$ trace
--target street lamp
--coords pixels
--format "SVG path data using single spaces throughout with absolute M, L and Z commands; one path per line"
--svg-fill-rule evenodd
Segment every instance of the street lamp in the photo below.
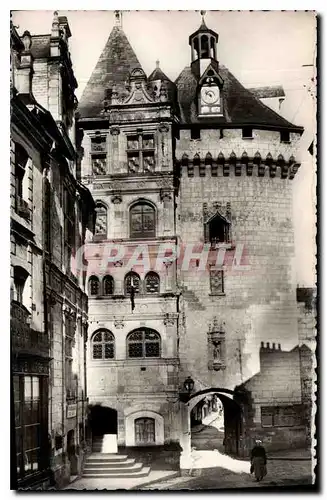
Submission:
M 192 392 L 194 388 L 194 381 L 189 375 L 185 380 L 183 384 L 183 391 L 181 391 L 179 395 L 182 402 L 187 402 L 189 399 L 190 395 Z

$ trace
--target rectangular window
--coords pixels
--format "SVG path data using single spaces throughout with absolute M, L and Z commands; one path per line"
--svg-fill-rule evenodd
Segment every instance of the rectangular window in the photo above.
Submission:
M 73 383 L 73 373 L 72 369 L 73 357 L 73 351 L 75 331 L 75 322 L 73 318 L 66 316 L 65 321 L 66 321 L 65 334 L 65 384 L 66 388 L 67 396 L 71 396 L 74 393 L 75 387 Z
M 261 407 L 261 423 L 263 427 L 290 427 L 298 425 L 301 425 L 302 419 L 302 410 L 301 405 L 295 405 L 291 406 Z
M 100 175 L 105 175 L 106 173 L 106 155 L 102 155 L 96 154 L 98 155 L 92 155 L 92 170 L 93 174 L 97 176 Z
M 92 171 L 93 175 L 105 175 L 107 172 L 107 145 L 106 136 L 100 135 L 99 133 L 92 137 L 91 138 L 91 157 Z
M 289 131 L 281 131 L 280 134 L 280 141 L 283 143 L 289 143 L 290 141 L 290 135 Z
M 225 271 L 221 270 L 210 269 L 210 289 L 212 294 L 224 294 L 224 272 Z
M 17 469 L 18 479 L 40 470 L 41 428 L 40 378 L 35 376 L 14 376 L 13 384 L 14 394 L 15 420 L 15 434 L 16 456 Z
M 271 427 L 273 426 L 273 422 L 274 408 L 272 407 L 261 407 L 261 423 L 263 427 Z
M 50 241 L 51 233 L 51 191 L 50 184 L 47 178 L 45 178 L 44 181 L 44 242 L 45 250 L 49 252 L 50 252 L 51 248 L 51 239 Z
M 129 173 L 150 173 L 154 172 L 155 168 L 155 142 L 153 134 L 140 133 L 127 136 L 127 155 L 128 169 Z
M 142 444 L 153 443 L 155 442 L 155 423 L 154 419 L 148 418 L 141 418 L 135 420 L 135 439 L 136 443 Z
M 64 188 L 63 210 L 64 214 L 64 261 L 67 272 L 71 270 L 71 259 L 72 251 L 75 246 L 75 201 L 74 196 L 67 190 L 69 189 Z
M 242 129 L 242 138 L 245 139 L 252 139 L 253 137 L 253 132 L 252 128 L 248 127 L 246 127 Z
M 128 348 L 128 354 L 129 358 L 138 358 L 143 357 L 143 344 L 141 343 L 129 343 Z
M 106 153 L 106 138 L 105 136 L 97 135 L 96 136 L 91 138 L 91 152 L 94 153 Z
M 19 144 L 15 142 L 15 184 L 16 190 L 15 194 L 16 198 L 16 205 L 15 209 L 18 214 L 22 217 L 26 219 L 30 219 L 30 212 L 27 200 L 28 193 L 27 192 L 26 185 L 24 186 L 26 179 L 26 170 L 28 163 L 29 158 L 28 154 L 24 148 Z

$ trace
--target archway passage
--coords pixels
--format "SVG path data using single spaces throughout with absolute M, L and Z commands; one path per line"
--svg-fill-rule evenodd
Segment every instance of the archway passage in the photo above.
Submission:
M 203 396 L 193 407 L 190 412 L 191 436 L 191 447 L 196 450 L 218 450 L 219 452 L 233 456 L 239 456 L 242 419 L 240 405 L 228 396 L 218 393 L 211 393 Z
M 95 405 L 90 407 L 90 425 L 93 436 L 102 436 L 106 434 L 117 434 L 117 411 L 114 409 L 100 405 Z

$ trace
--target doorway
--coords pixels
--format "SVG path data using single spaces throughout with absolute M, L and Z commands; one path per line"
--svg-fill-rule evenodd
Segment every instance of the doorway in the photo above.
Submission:
M 191 447 L 195 450 L 216 450 L 224 454 L 235 456 L 239 456 L 239 444 L 241 433 L 241 408 L 234 400 L 223 394 L 217 393 L 211 393 L 204 396 L 192 409 L 190 413 L 191 437 Z
M 94 405 L 90 407 L 90 415 L 89 417 L 90 421 L 90 425 L 93 437 L 100 437 L 106 434 L 117 434 L 118 422 L 117 414 L 117 410 L 112 408 L 100 405 Z

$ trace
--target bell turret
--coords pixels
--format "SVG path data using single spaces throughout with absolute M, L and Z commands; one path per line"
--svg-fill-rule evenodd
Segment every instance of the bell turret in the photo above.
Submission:
M 198 79 L 200 78 L 211 63 L 211 66 L 218 72 L 217 49 L 217 45 L 219 37 L 217 33 L 207 27 L 204 20 L 205 11 L 201 11 L 202 18 L 202 22 L 198 30 L 189 36 L 189 44 L 191 47 L 191 55 L 192 61 L 191 65 L 192 71 Z

